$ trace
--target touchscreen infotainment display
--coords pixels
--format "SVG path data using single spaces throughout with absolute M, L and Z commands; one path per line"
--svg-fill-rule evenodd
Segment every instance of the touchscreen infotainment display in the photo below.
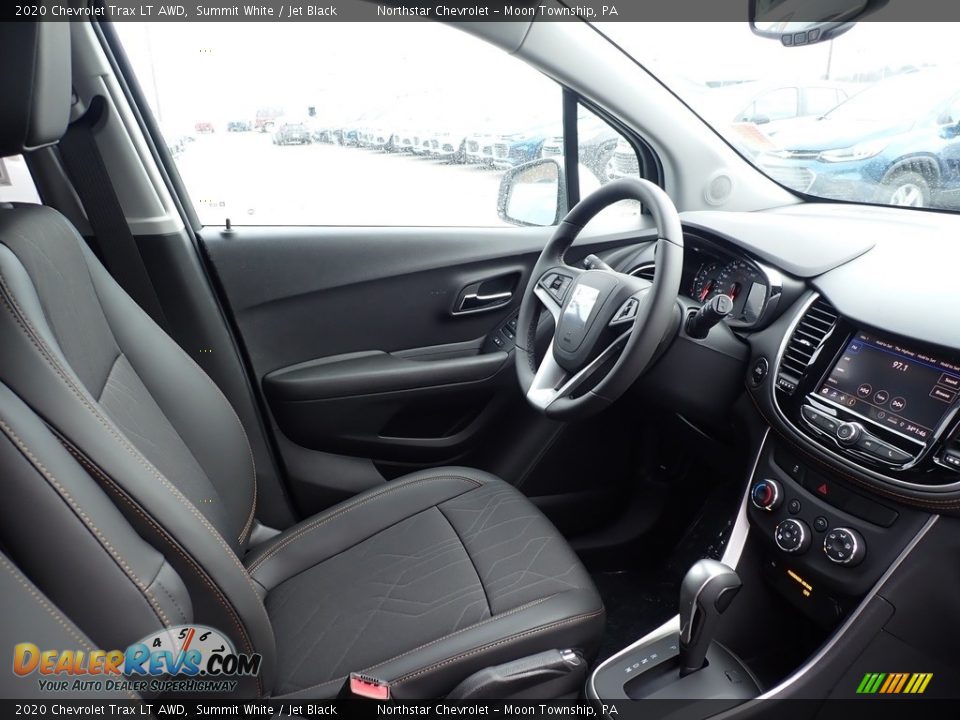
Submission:
M 858 332 L 849 342 L 835 365 L 827 375 L 818 391 L 819 398 L 841 406 L 853 413 L 912 438 L 925 442 L 956 403 L 960 389 L 960 365 L 877 337 L 865 332 Z

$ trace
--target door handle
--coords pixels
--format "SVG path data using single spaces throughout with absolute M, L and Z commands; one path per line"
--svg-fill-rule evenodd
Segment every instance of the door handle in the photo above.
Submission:
M 513 296 L 513 291 L 506 291 L 484 294 L 477 292 L 470 292 L 463 295 L 454 314 L 457 315 L 480 312 L 497 309 L 510 303 Z
M 470 283 L 460 289 L 450 313 L 454 316 L 472 314 L 491 311 L 508 306 L 512 301 L 521 277 L 521 272 L 513 270 Z

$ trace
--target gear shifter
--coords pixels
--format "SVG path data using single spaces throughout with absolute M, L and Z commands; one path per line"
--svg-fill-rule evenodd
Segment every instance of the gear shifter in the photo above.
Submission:
M 707 651 L 716 632 L 720 616 L 725 612 L 742 585 L 741 580 L 734 570 L 716 560 L 704 559 L 694 564 L 686 575 L 681 585 L 680 596 L 680 617 L 681 625 L 679 655 L 681 676 L 686 676 L 701 669 L 704 665 Z

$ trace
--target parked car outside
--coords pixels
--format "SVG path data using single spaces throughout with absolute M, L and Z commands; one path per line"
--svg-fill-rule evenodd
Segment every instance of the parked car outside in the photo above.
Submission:
M 211 134 L 215 132 L 215 129 L 213 123 L 209 121 L 200 121 L 195 123 L 194 130 L 199 134 Z
M 248 121 L 229 121 L 227 125 L 227 132 L 249 132 L 252 128 L 252 124 Z
M 957 198 L 960 193 L 960 84 L 955 73 L 929 70 L 904 74 L 877 83 L 821 117 L 782 131 L 775 139 L 779 147 L 757 158 L 761 168 L 782 184 L 799 191 L 832 198 L 915 207 L 958 206 Z
M 539 158 L 548 135 L 554 132 L 555 126 L 552 122 L 532 126 L 525 130 L 498 135 L 494 140 L 492 165 L 499 169 L 507 169 L 530 161 Z
M 825 81 L 799 82 L 782 82 L 749 82 L 708 89 L 690 97 L 694 109 L 714 125 L 737 123 L 750 123 L 761 126 L 767 136 L 772 137 L 790 125 L 805 118 L 820 117 L 834 108 L 855 93 L 856 87 Z
M 274 145 L 288 145 L 295 144 L 300 145 L 312 143 L 312 135 L 307 125 L 301 122 L 284 122 L 274 131 L 273 138 Z

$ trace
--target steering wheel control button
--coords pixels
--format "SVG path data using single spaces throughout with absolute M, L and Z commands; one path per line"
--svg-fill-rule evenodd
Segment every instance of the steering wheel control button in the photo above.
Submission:
M 857 423 L 849 422 L 844 422 L 839 424 L 835 432 L 837 439 L 843 444 L 849 446 L 854 445 L 860 437 L 863 432 L 862 426 Z
M 769 371 L 769 363 L 766 358 L 761 357 L 752 365 L 750 376 L 750 382 L 753 387 L 759 387 L 766 377 Z
M 782 502 L 782 491 L 779 485 L 775 480 L 769 479 L 765 479 L 756 483 L 751 490 L 751 501 L 753 505 L 759 509 L 767 511 L 774 511 Z
M 827 519 L 822 516 L 818 516 L 814 521 L 813 525 L 814 529 L 818 532 L 825 532 L 828 528 L 829 524 Z
M 802 508 L 800 500 L 796 499 L 793 499 L 789 501 L 787 508 L 789 513 L 795 515 L 800 513 Z
M 609 325 L 614 326 L 631 322 L 636 318 L 639 308 L 639 300 L 634 297 L 629 297 L 615 314 Z
M 851 528 L 840 527 L 830 530 L 825 537 L 823 546 L 824 552 L 828 559 L 839 565 L 852 566 L 862 561 L 866 552 L 865 543 L 861 535 Z
M 811 541 L 809 529 L 803 521 L 795 518 L 788 518 L 777 525 L 774 534 L 774 538 L 778 547 L 786 553 L 795 554 L 801 554 L 809 548 Z
M 562 303 L 565 292 L 572 281 L 572 277 L 556 272 L 549 272 L 541 279 L 540 284 L 558 303 Z

